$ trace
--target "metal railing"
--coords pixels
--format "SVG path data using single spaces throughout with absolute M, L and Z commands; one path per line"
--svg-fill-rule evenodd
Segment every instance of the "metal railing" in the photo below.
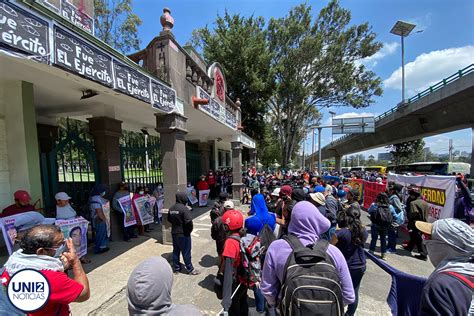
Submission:
M 375 122 L 376 122 L 392 114 L 397 111 L 401 108 L 411 104 L 427 96 L 436 91 L 474 71 L 474 64 L 470 64 L 470 65 L 460 70 L 448 77 L 433 85 L 412 97 L 407 100 L 407 102 L 401 102 L 393 108 L 383 113 L 375 118 Z M 348 134 L 335 140 L 322 148 L 333 146 L 341 143 L 346 140 L 350 137 L 356 134 Z

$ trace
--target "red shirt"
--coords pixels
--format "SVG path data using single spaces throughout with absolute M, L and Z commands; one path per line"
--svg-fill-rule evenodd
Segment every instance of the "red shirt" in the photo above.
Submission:
M 26 212 L 32 211 L 36 211 L 35 207 L 32 205 L 20 206 L 16 204 L 12 204 L 3 210 L 4 211 L 0 214 L 0 218 L 1 218 L 13 215 L 20 214 Z
M 209 188 L 209 186 L 207 182 L 202 180 L 199 180 L 197 183 L 197 189 L 200 191 L 204 190 L 208 190 Z
M 216 183 L 216 179 L 214 175 L 208 175 L 207 178 L 207 183 L 210 185 L 215 185 Z
M 234 264 L 233 262 L 234 267 L 238 267 L 240 264 L 240 243 L 238 240 L 231 238 L 227 238 L 224 245 L 224 249 L 222 255 L 222 256 L 234 259 Z
M 83 290 L 84 286 L 74 280 L 69 278 L 64 272 L 60 272 L 48 270 L 41 270 L 41 271 L 48 281 L 50 288 L 50 296 L 48 301 L 42 309 L 36 312 L 27 314 L 33 316 L 45 316 L 49 315 L 66 316 L 70 315 L 69 303 L 74 302 Z M 5 271 L 1 278 L 6 277 L 9 283 L 10 277 Z

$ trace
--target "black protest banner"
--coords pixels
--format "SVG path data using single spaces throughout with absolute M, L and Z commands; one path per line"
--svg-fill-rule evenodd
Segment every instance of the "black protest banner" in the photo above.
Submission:
M 55 26 L 54 30 L 55 38 L 55 64 L 60 67 L 82 76 L 100 83 L 106 86 L 113 87 L 112 70 L 112 60 L 109 56 L 97 49 L 87 44 L 59 27 Z
M 9 2 L 0 2 L 0 45 L 11 48 L 15 51 L 19 51 L 33 56 L 37 60 L 48 64 L 49 54 L 48 23 L 45 21 L 18 7 Z
M 124 64 L 114 60 L 115 89 L 126 94 L 149 103 L 150 103 L 150 79 L 146 76 L 137 71 L 136 71 L 129 67 Z
M 155 80 L 151 80 L 152 105 L 154 109 L 155 108 L 161 110 L 165 112 L 170 112 L 174 110 L 176 106 L 176 93 L 173 89 L 162 84 Z

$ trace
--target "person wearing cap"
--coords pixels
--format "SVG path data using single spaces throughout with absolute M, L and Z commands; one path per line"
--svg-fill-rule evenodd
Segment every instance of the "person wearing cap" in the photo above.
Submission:
M 474 315 L 474 229 L 465 223 L 457 219 L 451 218 L 445 219 L 440 219 L 433 223 L 421 221 L 415 221 L 416 228 L 424 234 L 425 239 L 423 243 L 426 248 L 429 259 L 435 268 L 435 270 L 428 279 L 422 291 L 419 316 L 444 315 Z
M 23 213 L 32 211 L 36 211 L 35 206 L 31 204 L 31 197 L 29 193 L 27 191 L 23 190 L 19 190 L 14 193 L 14 199 L 15 203 L 5 208 L 0 215 L 0 218 L 8 216 L 15 215 Z
M 267 209 L 268 207 L 269 212 L 276 213 L 276 209 L 277 205 L 280 201 L 279 197 L 280 189 L 281 188 L 275 188 L 270 195 L 270 200 L 267 204 Z
M 217 215 L 212 222 L 211 231 L 211 237 L 216 243 L 216 251 L 218 255 L 218 265 L 220 265 L 222 258 L 222 253 L 227 235 L 224 225 L 222 221 L 222 216 L 226 211 L 234 209 L 234 203 L 230 200 L 225 200 L 222 204 L 222 210 Z M 223 193 L 220 194 L 223 196 Z
M 411 252 L 414 248 L 416 246 L 419 254 L 414 257 L 421 260 L 428 260 L 422 245 L 422 237 L 420 232 L 417 228 L 415 224 L 416 221 L 428 221 L 428 216 L 429 206 L 427 202 L 422 199 L 419 188 L 415 186 L 411 186 L 409 189 L 409 196 L 406 202 L 406 212 L 408 220 L 408 224 L 407 227 L 409 231 L 409 235 L 410 239 L 407 245 L 402 247 L 406 250 Z
M 70 204 L 69 201 L 71 198 L 67 193 L 63 192 L 59 192 L 55 195 L 56 203 L 56 219 L 62 219 L 66 220 L 74 218 L 78 215 L 77 214 Z

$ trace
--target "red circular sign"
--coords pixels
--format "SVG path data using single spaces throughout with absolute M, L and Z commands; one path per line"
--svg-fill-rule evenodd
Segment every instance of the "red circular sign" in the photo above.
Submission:
M 216 95 L 221 102 L 225 102 L 225 89 L 224 78 L 219 68 L 215 68 L 214 71 L 214 75 L 215 93 Z

